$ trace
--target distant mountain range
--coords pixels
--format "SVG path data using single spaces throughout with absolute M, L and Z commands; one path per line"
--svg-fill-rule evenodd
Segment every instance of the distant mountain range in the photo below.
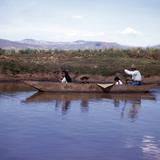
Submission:
M 72 49 L 70 50 L 85 49 L 97 49 L 114 48 L 127 48 L 127 46 L 124 46 L 117 43 L 96 41 L 88 41 L 80 40 L 72 42 L 56 42 L 42 41 L 31 39 L 26 39 L 19 41 L 13 41 L 2 39 L 0 39 L 0 48 L 7 49 L 23 49 L 27 48 L 38 49 L 62 49 L 67 50 Z
M 156 48 L 160 49 L 160 45 L 156 45 L 151 47 Z
M 7 49 L 24 49 L 28 48 L 35 49 L 59 49 L 66 50 L 89 49 L 107 49 L 112 48 L 123 49 L 130 48 L 129 46 L 125 46 L 114 42 L 110 42 L 92 41 L 88 41 L 80 40 L 72 42 L 57 42 L 41 41 L 33 39 L 26 39 L 19 41 L 13 41 L 2 39 L 0 39 L 0 48 Z M 156 45 L 158 46 L 152 46 L 155 48 L 160 48 L 160 45 Z

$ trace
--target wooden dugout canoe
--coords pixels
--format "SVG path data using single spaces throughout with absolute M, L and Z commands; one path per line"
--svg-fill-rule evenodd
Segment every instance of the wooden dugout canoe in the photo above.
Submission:
M 148 92 L 156 85 L 144 85 L 138 86 L 120 85 L 106 84 L 88 83 L 70 83 L 64 84 L 56 82 L 40 81 L 25 81 L 26 84 L 30 86 L 31 86 L 39 91 L 46 92 L 71 92 L 96 93 L 108 92 L 111 93 L 141 93 Z

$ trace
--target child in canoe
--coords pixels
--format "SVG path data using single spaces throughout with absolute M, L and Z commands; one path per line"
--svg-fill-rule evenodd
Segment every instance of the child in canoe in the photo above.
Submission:
M 61 82 L 64 83 L 68 83 L 72 82 L 72 80 L 67 71 L 63 70 L 65 71 L 62 71 L 62 78 Z

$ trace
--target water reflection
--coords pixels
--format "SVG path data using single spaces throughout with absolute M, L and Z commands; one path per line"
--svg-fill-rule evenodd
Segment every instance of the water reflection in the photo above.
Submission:
M 139 99 L 133 101 L 133 99 L 130 104 L 129 102 L 129 107 L 128 107 L 127 102 L 127 101 L 124 102 L 124 106 L 122 108 L 121 114 L 121 118 L 123 118 L 125 113 L 126 108 L 128 108 L 129 108 L 128 112 L 128 116 L 132 121 L 133 122 L 137 119 L 139 110 L 141 106 L 141 99 L 137 100 Z
M 160 150 L 159 147 L 160 147 L 158 142 L 157 141 L 155 137 L 151 136 L 145 135 L 142 140 L 142 144 L 141 145 L 142 151 L 144 155 L 145 160 L 146 159 L 150 159 L 159 160 L 160 158 L 159 159 L 160 154 Z
M 103 94 L 105 93 L 100 94 L 74 93 L 49 93 L 39 92 L 27 98 L 24 102 L 27 103 L 33 103 L 50 102 L 54 102 L 56 110 L 59 108 L 61 108 L 62 113 L 66 114 L 69 109 L 74 101 L 80 101 L 80 105 L 82 113 L 83 112 L 87 112 L 89 111 L 90 103 L 92 100 L 97 101 L 111 101 L 111 104 L 114 105 L 115 108 L 120 108 L 121 110 L 121 118 L 124 118 L 127 111 L 127 116 L 133 121 L 135 121 L 137 119 L 139 110 L 141 106 L 141 101 L 144 100 L 151 100 L 155 101 L 156 100 L 154 95 L 148 93 L 142 94 L 138 93 L 134 94 Z
M 49 102 L 55 102 L 55 107 L 56 109 L 61 108 L 62 111 L 65 115 L 69 109 L 71 105 L 74 101 L 80 101 L 80 108 L 82 112 L 88 112 L 89 108 L 89 102 L 92 100 L 100 100 L 104 98 L 106 98 L 106 94 L 102 93 L 103 94 L 98 94 L 76 93 L 49 93 L 39 92 L 27 98 L 24 102 L 27 103 L 32 103 Z
M 71 103 L 71 101 L 69 100 L 64 101 L 56 100 L 55 105 L 56 110 L 58 110 L 58 108 L 61 108 L 63 114 L 66 114 L 70 107 Z
M 130 118 L 133 123 L 138 117 L 139 110 L 142 104 L 142 100 L 146 100 L 155 101 L 156 99 L 154 95 L 149 93 L 143 93 L 145 94 L 137 93 L 135 94 L 121 94 L 113 95 L 110 97 L 114 100 L 113 101 L 115 107 L 122 107 L 121 112 L 121 118 L 124 118 L 126 113 L 126 111 L 129 118 Z
M 27 85 L 22 82 L 0 82 L 0 92 L 11 92 L 24 91 L 28 91 L 35 90 L 33 88 Z
M 81 103 L 81 111 L 84 112 L 88 112 L 89 108 L 89 102 L 86 100 L 82 100 Z
M 154 95 L 150 93 L 136 93 L 134 94 L 114 94 L 108 95 L 113 101 L 114 107 L 119 108 L 121 108 L 121 118 L 124 118 L 126 113 L 129 118 L 130 118 L 133 123 L 138 117 L 139 110 L 142 104 L 142 100 L 146 100 L 155 101 L 156 99 Z
M 26 92 L 0 92 L 0 159 L 19 159 L 50 160 L 55 159 L 60 160 L 71 159 L 93 159 L 91 160 L 100 159 L 102 160 L 109 159 L 149 160 L 158 160 L 160 156 L 160 136 L 159 132 L 160 114 L 160 90 L 158 90 L 152 94 L 103 94 L 63 93 L 35 93 L 34 91 Z M 136 123 L 129 123 L 131 122 L 135 122 L 136 119 Z M 22 90 L 21 86 L 19 89 Z

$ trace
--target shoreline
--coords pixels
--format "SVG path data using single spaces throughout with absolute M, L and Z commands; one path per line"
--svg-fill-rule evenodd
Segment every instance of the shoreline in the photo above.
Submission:
M 4 74 L 0 74 L 0 83 L 7 82 L 21 82 L 29 80 L 32 81 L 45 81 L 60 82 L 60 76 L 54 74 L 46 73 L 28 74 L 29 73 L 25 74 L 18 74 L 12 75 Z M 88 82 L 107 82 L 105 83 L 113 82 L 114 80 L 114 76 L 109 76 L 93 75 L 88 75 L 90 74 L 84 75 L 77 75 L 71 74 L 73 81 L 78 82 L 76 81 L 81 81 L 81 77 L 86 76 L 90 77 L 89 78 Z M 160 76 L 152 76 L 148 77 L 143 77 L 143 82 L 146 83 L 155 83 L 159 85 L 160 85 Z

